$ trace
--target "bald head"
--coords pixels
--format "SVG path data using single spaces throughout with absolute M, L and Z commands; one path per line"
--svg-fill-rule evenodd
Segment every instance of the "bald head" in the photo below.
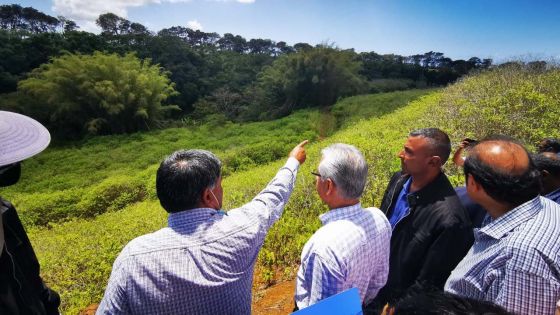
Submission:
M 514 142 L 501 140 L 488 140 L 490 141 L 485 141 L 474 147 L 471 153 L 472 155 L 476 155 L 481 162 L 493 168 L 496 172 L 500 172 L 506 174 L 519 175 L 526 172 L 530 165 L 530 158 L 528 152 L 520 145 Z
M 465 176 L 472 176 L 477 183 L 481 185 L 485 192 L 489 196 L 497 202 L 513 206 L 517 206 L 536 197 L 539 194 L 541 185 L 540 180 L 540 175 L 527 150 L 520 144 L 513 140 L 501 137 L 500 139 L 484 140 L 475 146 L 467 158 L 464 165 Z

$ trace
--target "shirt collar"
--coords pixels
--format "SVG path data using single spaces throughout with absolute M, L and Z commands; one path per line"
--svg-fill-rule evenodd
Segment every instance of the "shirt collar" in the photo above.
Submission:
M 410 189 L 412 178 L 413 177 L 409 177 L 405 183 L 404 182 L 403 188 L 402 190 L 405 196 L 409 194 L 410 193 Z
M 339 220 L 348 219 L 358 214 L 362 210 L 361 203 L 357 203 L 357 204 L 350 206 L 338 208 L 333 209 L 319 216 L 320 219 L 323 225 L 325 225 L 331 222 Z
M 555 200 L 555 199 L 560 197 L 560 188 L 556 190 L 551 192 L 544 196 L 545 197 L 550 199 Z
M 170 213 L 168 217 L 168 227 L 173 228 L 182 227 L 201 224 L 199 223 L 206 221 L 212 216 L 223 212 L 219 211 L 211 208 L 194 208 L 196 209 L 191 209 L 174 213 Z
M 503 215 L 495 219 L 490 219 L 488 223 L 477 231 L 478 232 L 489 236 L 495 239 L 500 239 L 502 238 L 521 224 L 533 218 L 543 207 L 541 197 L 537 195 L 537 197 L 509 211 Z

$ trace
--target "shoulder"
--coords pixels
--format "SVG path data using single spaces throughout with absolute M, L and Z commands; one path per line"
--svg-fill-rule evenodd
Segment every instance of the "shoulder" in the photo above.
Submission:
M 389 222 L 387 218 L 383 212 L 379 209 L 375 207 L 367 207 L 369 208 L 364 208 L 365 213 L 371 217 L 374 223 L 378 228 L 379 229 L 383 230 L 387 230 L 391 233 L 391 227 Z
M 132 240 L 124 247 L 119 256 L 123 258 L 136 256 L 153 252 L 165 249 L 169 246 L 171 242 L 170 240 L 172 237 L 168 227 L 166 227 L 154 232 L 136 237 Z
M 542 207 L 538 213 L 529 220 L 520 225 L 506 238 L 508 246 L 514 251 L 528 255 L 531 254 L 539 255 L 543 257 L 553 257 L 558 261 L 557 254 L 560 250 L 560 242 L 557 241 L 560 239 L 560 205 L 541 196 Z

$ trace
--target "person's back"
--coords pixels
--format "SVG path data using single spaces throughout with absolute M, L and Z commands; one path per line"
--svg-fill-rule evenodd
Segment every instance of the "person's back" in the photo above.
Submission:
M 322 216 L 321 220 L 327 223 L 314 233 L 303 249 L 303 253 L 320 256 L 325 261 L 332 264 L 331 269 L 336 270 L 341 274 L 337 279 L 323 278 L 322 286 L 327 287 L 338 293 L 355 286 L 359 290 L 361 301 L 368 301 L 374 298 L 379 290 L 386 282 L 388 270 L 388 256 L 383 254 L 388 251 L 391 232 L 390 225 L 381 211 L 376 208 L 363 208 L 358 204 L 352 209 L 344 208 L 345 214 L 339 213 L 328 213 Z M 315 303 L 310 297 L 322 296 L 317 292 L 307 292 L 307 290 L 314 289 L 302 285 L 295 288 L 299 292 L 304 292 L 308 293 L 301 304 L 308 305 Z M 309 281 L 304 281 L 305 271 L 298 272 L 299 284 L 309 283 Z M 302 261 L 308 260 L 309 256 L 303 256 Z M 338 221 L 337 216 L 344 216 Z M 329 281 L 333 283 L 324 283 Z
M 287 162 L 267 186 L 250 202 L 239 208 L 225 212 L 221 210 L 223 193 L 221 185 L 220 162 L 211 152 L 200 150 L 177 151 L 159 166 L 156 182 L 158 197 L 163 208 L 169 212 L 168 226 L 158 231 L 134 239 L 127 245 L 116 259 L 104 297 L 97 311 L 98 314 L 251 314 L 251 291 L 254 265 L 267 232 L 273 223 L 278 220 L 293 189 L 298 168 L 305 160 L 304 141 L 293 150 Z
M 362 303 L 368 302 L 374 298 L 387 279 L 391 229 L 389 223 L 381 211 L 375 208 L 362 208 L 360 201 L 366 183 L 368 167 L 363 155 L 353 146 L 339 143 L 330 146 L 322 150 L 322 159 L 318 166 L 316 176 L 316 190 L 320 198 L 328 206 L 329 211 L 319 216 L 323 226 L 317 230 L 304 246 L 301 257 L 301 263 L 297 276 L 295 298 L 296 308 L 304 308 L 353 287 L 357 288 Z
M 212 209 L 198 209 L 191 212 L 169 214 L 169 226 L 153 233 L 142 236 L 132 241 L 127 245 L 114 265 L 114 269 L 119 269 L 130 276 L 120 280 L 127 282 L 126 291 L 130 313 L 163 314 L 181 313 L 190 314 L 216 314 L 224 311 L 228 314 L 250 314 L 252 276 L 254 264 L 269 227 L 266 223 L 268 219 L 259 217 L 259 213 L 249 206 L 228 211 L 227 216 Z M 186 298 L 174 298 L 172 303 L 167 299 L 156 299 L 148 301 L 144 298 L 148 295 Z
M 541 187 L 541 175 L 526 149 L 515 140 L 504 136 L 497 136 L 485 140 L 476 145 L 467 158 L 464 167 L 468 193 L 473 200 L 485 208 L 488 213 L 480 229 L 474 229 L 475 242 L 465 257 L 452 272 L 444 287 L 446 291 L 466 297 L 493 302 L 516 314 L 553 314 L 556 302 L 560 297 L 560 259 L 558 255 L 560 251 L 560 205 L 539 195 Z

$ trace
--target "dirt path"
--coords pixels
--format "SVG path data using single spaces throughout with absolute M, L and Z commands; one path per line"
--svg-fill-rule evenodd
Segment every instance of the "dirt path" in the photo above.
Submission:
M 257 315 L 281 315 L 289 314 L 293 311 L 294 305 L 294 301 L 293 297 L 295 290 L 295 281 L 285 281 L 287 282 L 282 282 L 255 293 L 255 295 L 252 306 L 252 314 Z

